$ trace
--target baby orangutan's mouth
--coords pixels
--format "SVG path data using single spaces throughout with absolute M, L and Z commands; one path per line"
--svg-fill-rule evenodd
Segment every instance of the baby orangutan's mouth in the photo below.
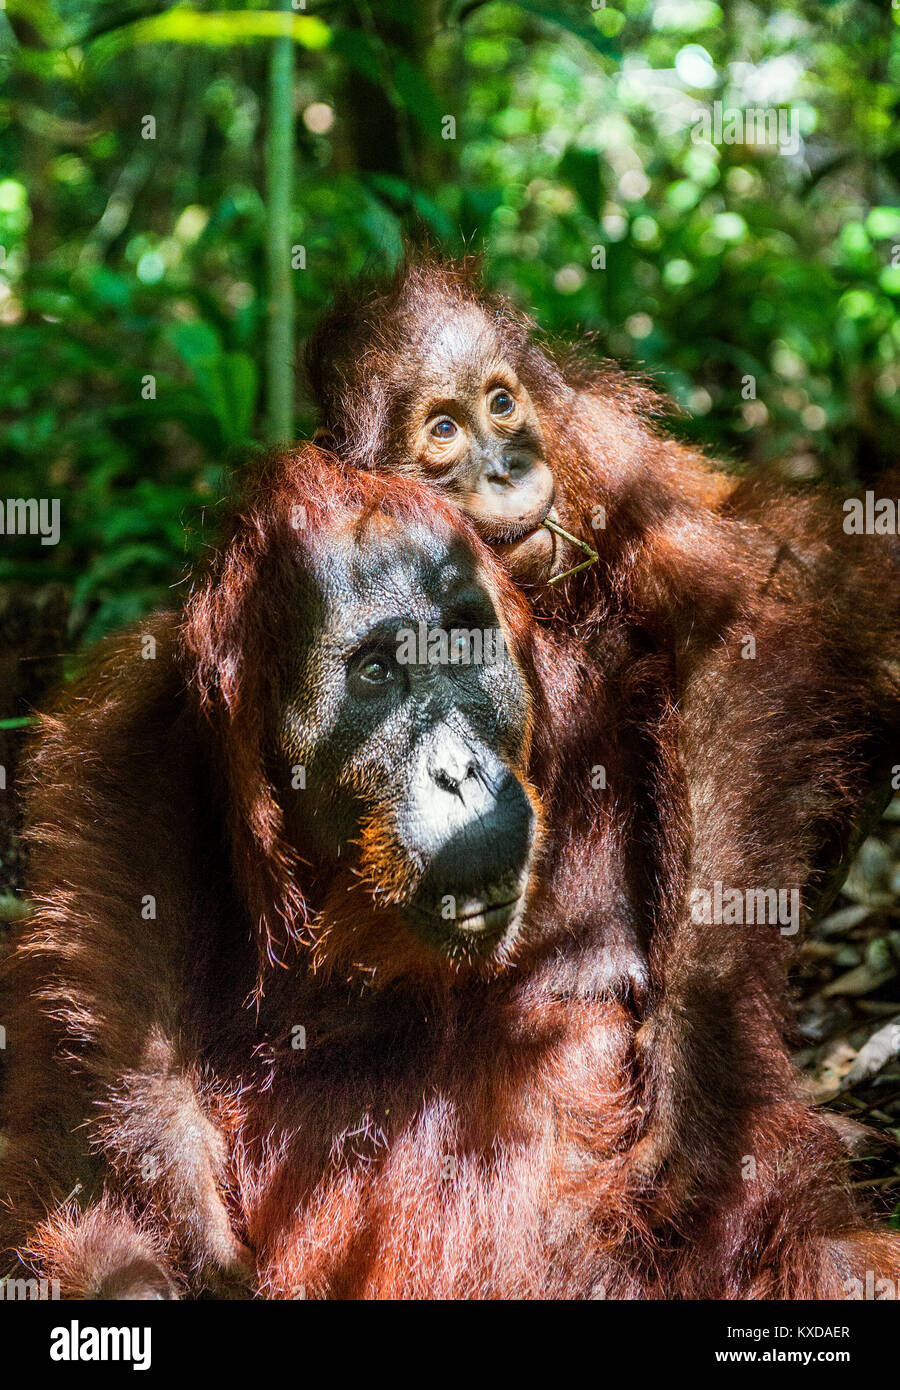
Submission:
M 598 563 L 600 556 L 593 546 L 560 526 L 555 509 L 551 509 L 538 527 L 511 544 L 495 545 L 494 549 L 514 580 L 523 586 L 544 581 L 553 585 Z
M 495 517 L 473 515 L 472 519 L 481 538 L 497 550 L 516 545 L 527 539 L 540 529 L 546 517 L 553 515 L 554 493 L 552 488 L 538 506 L 519 516 Z
M 529 580 L 533 582 L 539 581 L 552 571 L 556 552 L 556 543 L 554 535 L 543 523 L 546 518 L 555 519 L 555 511 L 550 507 L 539 521 L 512 540 L 494 544 L 493 549 L 513 578 L 523 582 Z

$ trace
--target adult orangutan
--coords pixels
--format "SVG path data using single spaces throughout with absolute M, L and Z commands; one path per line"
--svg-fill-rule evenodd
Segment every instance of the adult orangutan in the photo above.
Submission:
M 640 723 L 662 756 L 654 765 L 669 780 L 664 815 L 634 828 L 669 877 L 655 897 L 636 882 L 632 897 L 642 907 L 635 938 L 650 941 L 652 991 L 640 1040 L 646 1060 L 648 1131 L 634 1153 L 636 1175 L 666 1173 L 685 1192 L 706 1193 L 740 1161 L 712 1136 L 728 1133 L 741 1071 L 719 1061 L 732 1051 L 731 1012 L 740 991 L 730 937 L 748 930 L 747 908 L 766 902 L 770 936 L 797 931 L 799 921 L 838 887 L 867 806 L 886 789 L 900 734 L 900 589 L 895 539 L 844 535 L 840 510 L 824 494 L 729 478 L 698 452 L 659 434 L 650 422 L 659 398 L 617 369 L 546 349 L 523 313 L 480 289 L 476 261 L 444 262 L 428 257 L 405 264 L 390 281 L 353 286 L 319 325 L 308 346 L 306 367 L 321 414 L 320 436 L 351 466 L 415 477 L 458 505 L 529 595 L 539 618 L 561 636 L 571 633 L 602 667 L 612 629 L 622 650 L 643 654 Z M 689 921 L 724 902 L 718 921 Z M 679 811 L 674 793 L 680 775 L 685 794 Z M 709 1086 L 710 1071 L 735 1083 Z M 709 1151 L 690 1133 L 710 1135 Z M 618 705 L 619 721 L 634 713 Z
M 29 816 L 35 920 L 22 928 L 5 982 L 10 1064 L 4 1111 L 2 1242 L 70 1297 L 171 1297 L 208 1287 L 217 1273 L 243 1273 L 252 1292 L 269 1297 L 810 1297 L 847 1294 L 849 1280 L 900 1275 L 897 1238 L 866 1230 L 840 1177 L 838 1144 L 827 1123 L 800 1104 L 781 1038 L 781 968 L 766 932 L 728 934 L 695 990 L 697 1036 L 730 1030 L 728 1053 L 707 1059 L 706 1085 L 731 1096 L 727 1130 L 689 1133 L 700 1165 L 715 1162 L 714 1145 L 752 1157 L 705 1205 L 679 1208 L 665 1233 L 651 1232 L 625 1163 L 643 1125 L 634 997 L 614 997 L 599 962 L 630 908 L 620 869 L 621 831 L 616 798 L 575 774 L 585 756 L 600 757 L 623 780 L 627 760 L 608 687 L 573 639 L 533 623 L 527 603 L 460 515 L 418 483 L 341 470 L 309 448 L 269 462 L 238 507 L 232 531 L 182 612 L 112 641 L 46 726 L 35 753 Z M 662 781 L 634 791 L 665 822 L 682 814 Z M 578 931 L 571 907 L 587 899 L 599 933 Z M 841 746 L 825 738 L 807 752 L 841 766 Z M 785 762 L 778 738 L 765 745 L 770 772 Z M 473 632 L 490 659 L 465 660 Z M 427 634 L 426 660 L 409 639 Z M 725 972 L 732 992 L 721 1018 Z

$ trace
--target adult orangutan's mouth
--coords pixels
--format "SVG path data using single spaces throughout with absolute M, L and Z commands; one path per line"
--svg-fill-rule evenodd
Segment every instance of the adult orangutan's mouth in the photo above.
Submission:
M 468 958 L 489 957 L 503 940 L 516 934 L 519 919 L 525 909 L 526 893 L 523 889 L 498 901 L 489 894 L 483 897 L 471 897 L 461 904 L 453 917 L 446 919 L 438 908 L 415 907 L 411 915 L 411 925 L 435 949 L 451 958 L 458 958 L 462 952 Z
M 456 917 L 454 924 L 457 930 L 468 934 L 483 933 L 493 933 L 499 930 L 504 930 L 512 919 L 521 901 L 521 895 L 505 902 L 494 904 L 481 903 L 471 911 Z

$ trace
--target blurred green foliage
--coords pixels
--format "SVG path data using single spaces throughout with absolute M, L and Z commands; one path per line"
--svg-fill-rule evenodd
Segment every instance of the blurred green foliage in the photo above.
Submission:
M 297 160 L 290 242 L 305 248 L 305 268 L 293 271 L 299 344 L 338 284 L 359 270 L 393 264 L 405 236 L 425 231 L 446 249 L 485 248 L 490 282 L 527 305 L 551 334 L 593 334 L 596 352 L 645 366 L 687 411 L 681 428 L 737 462 L 779 461 L 789 475 L 855 484 L 892 459 L 900 413 L 900 211 L 900 12 L 884 0 L 730 3 L 725 0 L 418 0 L 310 0 L 293 18 Z M 64 538 L 53 550 L 28 537 L 3 540 L 0 580 L 60 578 L 72 586 L 74 636 L 88 641 L 164 599 L 203 537 L 204 513 L 221 498 L 224 471 L 263 443 L 266 304 L 265 108 L 271 40 L 284 21 L 261 3 L 167 5 L 131 0 L 9 0 L 0 14 L 0 401 L 3 496 L 59 496 Z M 698 116 L 720 101 L 725 111 L 768 108 L 790 116 L 797 148 L 698 139 Z M 296 433 L 313 424 L 298 381 Z

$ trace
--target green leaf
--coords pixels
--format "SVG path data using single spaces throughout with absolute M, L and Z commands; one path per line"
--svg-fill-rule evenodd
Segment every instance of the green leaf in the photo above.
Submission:
M 229 402 L 228 429 L 225 443 L 242 443 L 250 439 L 258 395 L 258 373 L 253 359 L 245 352 L 226 353 L 220 365 L 226 395 Z
M 460 209 L 460 222 L 462 233 L 465 238 L 486 232 L 496 210 L 504 202 L 502 190 L 497 189 L 468 189 L 463 192 Z
M 195 375 L 197 385 L 220 430 L 223 444 L 227 446 L 246 442 L 250 437 L 258 393 L 258 379 L 256 366 L 247 353 L 225 353 L 217 361 L 196 366 Z
M 219 337 L 210 324 L 200 320 L 180 323 L 172 328 L 168 335 L 175 349 L 182 358 L 192 369 L 202 364 L 209 364 L 222 356 L 222 347 Z
M 392 68 L 396 94 L 401 104 L 419 123 L 426 130 L 437 136 L 444 113 L 433 89 L 420 68 L 401 55 L 393 55 Z
M 97 38 L 88 48 L 94 64 L 103 65 L 118 53 L 148 44 L 169 43 L 223 46 L 287 36 L 305 48 L 316 50 L 326 47 L 331 40 L 331 31 L 321 19 L 313 16 L 295 15 L 277 11 L 200 13 L 187 6 L 176 6 L 166 12 L 127 24 Z
M 570 145 L 566 150 L 558 166 L 560 177 L 570 184 L 576 193 L 583 208 L 593 219 L 599 216 L 603 191 L 599 157 L 595 152 L 580 149 Z
M 357 29 L 349 29 L 336 32 L 330 50 L 341 57 L 353 68 L 371 82 L 377 84 L 382 80 L 377 51 L 369 35 Z
M 562 6 L 556 7 L 541 0 L 518 0 L 517 8 L 528 12 L 550 24 L 572 33 L 588 45 L 609 56 L 618 58 L 622 56 L 620 45 L 603 34 L 588 21 L 567 12 Z
M 96 266 L 90 273 L 90 291 L 98 303 L 120 310 L 128 308 L 131 297 L 131 287 L 127 278 L 104 266 Z

